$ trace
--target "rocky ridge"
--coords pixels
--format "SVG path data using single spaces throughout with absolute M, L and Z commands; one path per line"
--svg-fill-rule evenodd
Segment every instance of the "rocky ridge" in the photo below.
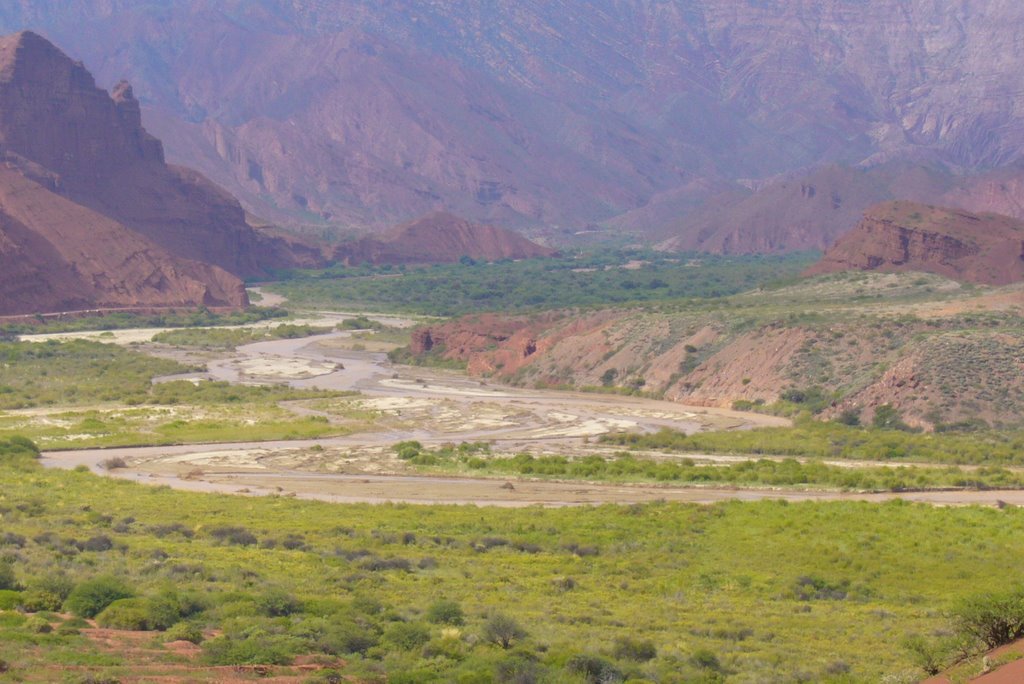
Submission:
M 908 202 L 897 201 L 877 205 L 868 210 L 856 228 L 845 235 L 827 252 L 821 260 L 806 271 L 807 276 L 846 270 L 915 271 L 930 272 L 960 281 L 992 285 L 1003 285 L 1024 280 L 1024 222 L 997 214 L 977 214 L 960 210 L 940 208 Z
M 423 327 L 414 332 L 411 349 L 417 356 L 463 361 L 471 374 L 522 386 L 554 386 L 620 393 L 642 392 L 687 405 L 748 408 L 778 401 L 786 390 L 806 392 L 815 388 L 830 400 L 819 416 L 829 420 L 849 410 L 868 423 L 879 405 L 891 404 L 909 425 L 925 428 L 977 419 L 993 425 L 1021 426 L 1024 409 L 1024 381 L 1019 374 L 1024 342 L 1013 312 L 1024 306 L 1024 285 L 962 296 L 969 291 L 957 283 L 927 274 L 857 273 L 812 278 L 777 293 L 776 302 L 807 300 L 779 313 L 761 294 L 755 305 L 739 296 L 723 307 L 677 312 L 613 309 L 585 313 L 566 311 L 534 316 L 476 315 Z M 895 291 L 916 293 L 908 306 L 888 303 Z M 880 305 L 850 309 L 853 300 L 874 301 L 877 294 Z M 934 302 L 920 299 L 927 292 Z

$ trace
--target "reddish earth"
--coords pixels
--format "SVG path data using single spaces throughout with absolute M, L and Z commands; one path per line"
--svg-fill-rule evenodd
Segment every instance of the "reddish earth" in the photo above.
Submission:
M 532 242 L 517 233 L 497 227 L 475 224 L 447 212 L 434 212 L 415 221 L 393 228 L 380 239 L 366 238 L 354 242 L 344 243 L 335 248 L 333 259 L 348 264 L 368 263 L 379 264 L 436 263 L 453 262 L 464 256 L 487 261 L 553 256 L 555 251 Z
M 959 210 L 940 208 L 908 202 L 888 202 L 871 208 L 857 227 L 839 240 L 806 274 L 811 275 L 847 270 L 912 271 L 930 272 L 957 280 L 983 284 L 1000 285 L 1024 280 L 1024 222 L 997 214 L 977 214 Z
M 165 164 L 162 145 L 142 127 L 140 109 L 130 86 L 122 82 L 110 94 L 96 87 L 90 73 L 40 36 L 28 31 L 0 38 L 0 314 L 130 306 L 244 306 L 248 302 L 239 277 L 261 274 L 265 268 L 318 262 L 319 253 L 254 231 L 246 224 L 244 211 L 235 200 L 194 171 Z
M 299 657 L 291 666 L 250 665 L 234 666 L 208 666 L 197 662 L 202 652 L 201 647 L 186 641 L 160 642 L 160 634 L 156 632 L 105 629 L 93 627 L 81 631 L 102 652 L 116 655 L 125 661 L 124 674 L 119 674 L 118 681 L 127 684 L 147 682 L 162 682 L 168 684 L 184 684 L 188 682 L 220 682 L 231 684 L 256 680 L 276 684 L 298 684 L 309 680 L 311 675 L 326 668 L 343 666 L 343 661 L 328 658 L 326 664 L 316 663 L 310 657 Z M 64 672 L 89 673 L 90 667 L 53 666 Z
M 1019 684 L 1024 681 L 1024 652 L 1024 640 L 1019 640 L 988 652 L 983 658 L 983 662 L 995 662 L 1002 658 L 1013 657 L 1019 658 L 1003 665 L 989 668 L 984 666 L 987 671 L 965 680 L 975 684 Z M 923 680 L 920 684 L 951 684 L 954 680 L 951 673 L 947 672 Z M 958 676 L 956 681 L 966 681 Z

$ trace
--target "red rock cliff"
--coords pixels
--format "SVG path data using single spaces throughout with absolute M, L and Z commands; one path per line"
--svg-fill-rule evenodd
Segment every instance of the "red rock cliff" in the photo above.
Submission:
M 822 259 L 805 273 L 812 275 L 847 270 L 924 271 L 963 281 L 985 284 L 1000 285 L 1024 280 L 1024 222 L 1001 215 L 987 213 L 979 214 L 953 209 L 946 209 L 907 202 L 888 202 L 870 208 L 858 226 L 838 240 Z
M 238 276 L 262 275 L 266 268 L 291 266 L 318 260 L 314 250 L 299 257 L 288 243 L 259 234 L 246 224 L 244 212 L 236 200 L 194 171 L 165 165 L 162 144 L 142 127 L 139 104 L 128 84 L 120 82 L 111 95 L 97 87 L 92 77 L 81 63 L 75 62 L 41 36 L 27 31 L 0 38 L 0 151 L 31 162 L 53 174 L 50 189 L 131 229 L 177 257 L 214 264 Z

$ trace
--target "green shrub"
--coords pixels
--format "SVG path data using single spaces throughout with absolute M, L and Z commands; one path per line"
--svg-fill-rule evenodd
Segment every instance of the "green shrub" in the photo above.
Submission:
M 610 662 L 597 656 L 581 654 L 571 657 L 565 666 L 568 671 L 581 677 L 589 684 L 611 684 L 624 681 L 624 677 L 621 671 Z
M 641 662 L 645 662 L 654 659 L 657 655 L 657 650 L 652 640 L 640 640 L 627 637 L 619 637 L 615 642 L 613 650 L 613 654 L 616 658 Z
M 27 592 L 35 600 L 41 603 L 45 602 L 51 604 L 44 607 L 36 607 L 31 610 L 58 610 L 63 603 L 71 593 L 75 585 L 73 580 L 62 572 L 53 572 L 33 578 L 28 581 Z
M 274 589 L 256 598 L 256 608 L 259 613 L 271 617 L 281 617 L 291 615 L 301 611 L 302 605 L 300 601 L 290 594 L 282 590 Z
M 495 613 L 489 617 L 483 626 L 481 635 L 484 641 L 496 644 L 505 649 L 510 648 L 513 643 L 526 637 L 528 633 L 512 618 L 502 613 Z
M 195 644 L 199 644 L 205 639 L 202 631 L 197 625 L 186 622 L 178 622 L 170 627 L 165 631 L 163 639 L 165 642 L 180 641 L 187 641 Z
M 332 623 L 320 637 L 317 642 L 317 647 L 324 652 L 336 655 L 343 655 L 364 653 L 378 644 L 377 635 L 366 626 L 349 622 Z
M 977 640 L 990 649 L 1012 642 L 1024 636 L 1024 587 L 1003 593 L 978 595 L 962 600 L 951 612 L 952 621 L 958 632 Z
M 149 630 L 153 628 L 149 618 L 149 602 L 141 598 L 125 598 L 114 601 L 96 616 L 97 624 L 104 628 L 126 630 L 142 631 Z
M 132 597 L 134 593 L 121 579 L 111 576 L 100 576 L 81 583 L 72 590 L 64 604 L 65 608 L 70 612 L 81 617 L 92 618 L 96 616 L 115 601 Z
M 692 665 L 701 669 L 716 672 L 722 672 L 722 667 L 720 661 L 717 655 L 708 649 L 698 649 L 691 654 L 689 661 Z
M 36 634 L 46 634 L 52 632 L 53 629 L 49 621 L 40 616 L 32 616 L 27 619 L 23 625 L 23 629 Z
M 0 590 L 19 590 L 20 586 L 17 580 L 12 563 L 0 560 Z
M 9 589 L 2 589 L 0 592 L 0 610 L 12 610 L 23 604 L 22 592 Z
M 298 645 L 295 638 L 257 633 L 241 638 L 234 638 L 227 636 L 221 636 L 204 642 L 205 659 L 212 665 L 286 665 L 292 662 Z
M 386 630 L 383 637 L 385 641 L 399 649 L 406 650 L 412 650 L 420 647 L 427 643 L 430 639 L 430 631 L 428 627 L 419 623 L 403 623 L 399 622 L 392 625 Z
M 464 613 L 458 602 L 443 599 L 435 602 L 429 607 L 426 613 L 426 619 L 430 622 L 436 624 L 461 625 L 464 624 Z
M 911 429 L 902 419 L 898 411 L 890 404 L 885 404 L 876 408 L 872 422 L 872 426 L 879 429 L 887 429 L 907 431 L 911 431 Z
M 161 592 L 147 601 L 147 620 L 151 629 L 164 630 L 184 619 L 192 616 L 202 611 L 204 607 L 203 603 L 193 596 L 172 590 L 166 590 Z

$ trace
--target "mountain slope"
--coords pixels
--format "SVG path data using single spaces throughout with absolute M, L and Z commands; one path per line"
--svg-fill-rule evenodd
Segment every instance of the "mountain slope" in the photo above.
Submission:
M 491 261 L 552 256 L 556 251 L 531 242 L 515 232 L 491 226 L 475 224 L 447 212 L 436 212 L 394 228 L 380 239 L 366 238 L 350 243 L 341 244 L 334 250 L 333 259 L 344 263 L 405 264 L 445 263 L 458 261 L 462 257 Z
M 243 283 L 218 267 L 177 258 L 115 221 L 65 198 L 28 178 L 9 162 L 0 167 L 0 315 L 76 311 L 89 308 L 192 307 L 244 306 L 247 302 Z
M 793 249 L 823 242 L 802 228 L 786 241 L 743 231 L 731 237 L 709 223 L 710 203 L 696 228 L 682 219 L 725 191 L 741 194 L 776 177 L 835 163 L 851 166 L 920 160 L 959 173 L 1007 166 L 1024 152 L 1019 32 L 1024 6 L 1007 1 L 937 3 L 931 0 L 749 2 L 608 0 L 581 7 L 567 0 L 386 4 L 367 0 L 171 0 L 167 2 L 24 0 L 0 7 L 0 27 L 37 26 L 98 66 L 104 83 L 131 77 L 148 109 L 147 120 L 168 144 L 171 159 L 194 166 L 240 197 L 253 212 L 290 223 L 379 230 L 444 207 L 468 218 L 547 232 L 583 229 L 671 197 L 680 244 L 695 244 L 694 231 L 710 230 L 709 248 L 735 250 L 736 240 Z M 771 219 L 780 224 L 801 214 L 798 208 Z

